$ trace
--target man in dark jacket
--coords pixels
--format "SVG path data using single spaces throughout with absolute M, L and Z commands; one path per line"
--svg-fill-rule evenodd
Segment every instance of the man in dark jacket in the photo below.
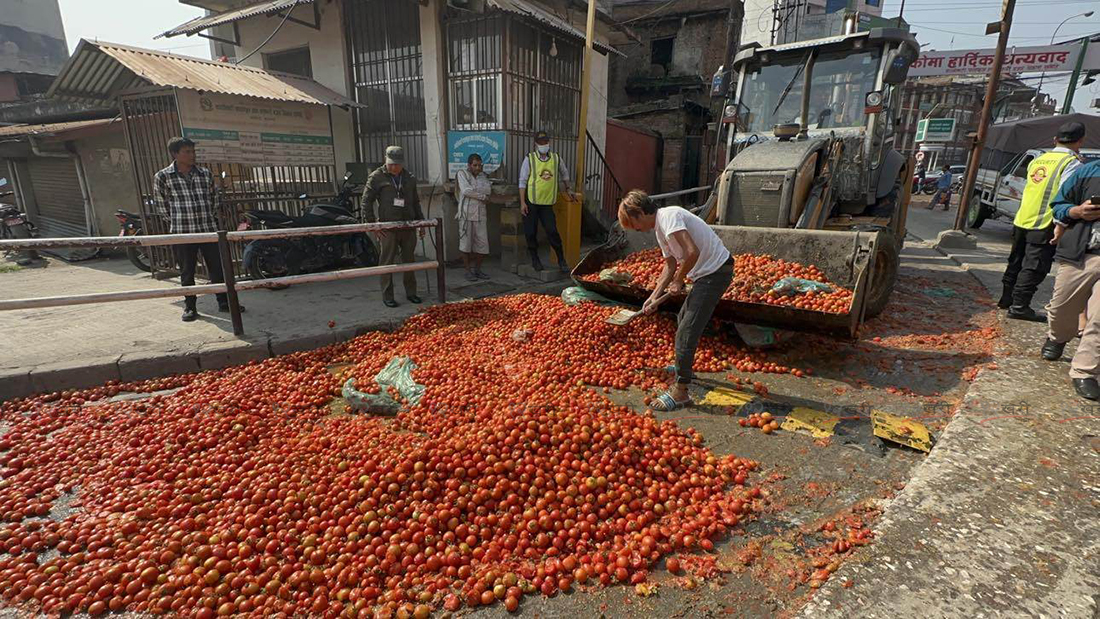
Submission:
M 417 191 L 415 178 L 404 167 L 404 153 L 400 146 L 388 146 L 385 152 L 385 164 L 372 172 L 368 178 L 363 192 L 362 205 L 367 222 L 408 221 L 424 219 Z M 413 263 L 417 237 L 415 229 L 378 231 L 380 246 L 380 265 L 398 264 L 398 257 L 401 263 Z M 415 271 L 406 271 L 403 277 L 405 293 L 410 302 L 418 304 L 423 301 L 417 294 Z M 398 307 L 394 297 L 392 275 L 386 274 L 381 277 L 384 304 L 389 307 Z M 375 216 L 375 201 L 379 206 Z
M 1096 381 L 1100 373 L 1100 289 L 1095 287 L 1100 281 L 1100 225 L 1095 225 L 1100 219 L 1100 160 L 1081 166 L 1063 183 L 1053 204 L 1054 217 L 1067 226 L 1058 242 L 1055 258 L 1059 263 L 1055 281 L 1053 296 L 1047 308 L 1050 330 L 1041 351 L 1043 358 L 1051 361 L 1060 360 L 1066 344 L 1078 333 L 1078 316 L 1086 309 L 1088 318 L 1071 365 L 1070 376 L 1077 394 L 1089 400 L 1100 400 L 1100 384 Z

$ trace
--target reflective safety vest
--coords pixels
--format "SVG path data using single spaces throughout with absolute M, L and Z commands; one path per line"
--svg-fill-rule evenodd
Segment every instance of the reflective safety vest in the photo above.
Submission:
M 1021 228 L 1035 230 L 1051 226 L 1053 222 L 1053 214 L 1051 204 L 1059 189 L 1062 173 L 1067 165 L 1076 159 L 1076 154 L 1050 151 L 1037 157 L 1029 164 L 1026 183 L 1021 200 L 1019 209 L 1014 219 L 1014 225 Z
M 529 175 L 526 186 L 527 194 L 527 200 L 528 204 L 545 205 L 553 205 L 557 202 L 559 179 L 559 156 L 555 153 L 551 153 L 547 161 L 541 160 L 535 152 L 528 153 Z

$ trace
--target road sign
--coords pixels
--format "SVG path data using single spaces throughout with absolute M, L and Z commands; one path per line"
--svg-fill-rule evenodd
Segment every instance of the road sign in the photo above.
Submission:
M 955 134 L 956 122 L 954 118 L 935 118 L 931 119 L 922 119 L 918 123 L 915 139 L 916 142 L 944 142 L 953 141 Z
M 924 151 L 918 151 L 915 156 L 915 157 L 918 162 L 922 162 L 925 158 L 926 154 Z

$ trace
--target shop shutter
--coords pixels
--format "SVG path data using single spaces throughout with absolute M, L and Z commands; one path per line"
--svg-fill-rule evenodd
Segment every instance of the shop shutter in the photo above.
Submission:
M 74 160 L 66 158 L 55 158 L 33 157 L 28 160 L 29 175 L 37 208 L 32 220 L 38 228 L 42 237 L 79 237 L 88 236 L 88 228 L 83 197 L 80 187 Z

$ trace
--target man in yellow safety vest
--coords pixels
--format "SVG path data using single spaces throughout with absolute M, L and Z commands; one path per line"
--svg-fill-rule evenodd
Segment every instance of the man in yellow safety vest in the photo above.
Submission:
M 539 131 L 535 137 L 536 150 L 528 153 L 521 164 L 518 182 L 525 237 L 533 268 L 540 272 L 543 267 L 538 255 L 537 226 L 540 221 L 551 245 L 557 255 L 559 268 L 565 274 L 569 270 L 564 255 L 562 241 L 557 229 L 553 206 L 557 202 L 559 187 L 574 202 L 576 198 L 568 187 L 568 171 L 557 153 L 551 152 L 549 135 L 544 131 Z
M 1053 240 L 1055 224 L 1051 205 L 1061 185 L 1081 164 L 1079 152 L 1085 136 L 1085 126 L 1078 121 L 1062 124 L 1057 135 L 1055 148 L 1037 157 L 1029 164 L 1026 184 L 1014 222 L 1013 241 L 1007 267 L 1002 278 L 1003 290 L 998 306 L 1008 309 L 1007 317 L 1011 318 L 1045 323 L 1047 317 L 1031 309 L 1031 301 L 1037 289 L 1051 269 L 1055 252 Z

